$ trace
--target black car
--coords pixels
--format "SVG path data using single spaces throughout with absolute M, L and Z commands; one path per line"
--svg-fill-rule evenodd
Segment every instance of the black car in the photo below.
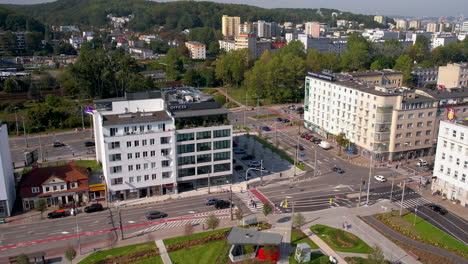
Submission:
M 61 147 L 66 145 L 57 140 L 55 140 L 52 145 L 54 147 Z
M 344 170 L 338 167 L 333 167 L 332 171 L 337 172 L 335 173 L 341 174 L 345 172 Z
M 284 123 L 288 123 L 291 121 L 289 119 L 285 118 L 283 118 L 282 121 Z
M 297 146 L 296 144 L 294 147 L 295 148 L 300 148 L 298 149 L 302 151 L 306 149 L 301 145 Z
M 57 210 L 53 212 L 52 212 L 47 215 L 47 218 L 51 219 L 58 218 L 62 218 L 66 216 L 66 212 L 63 210 Z
M 205 205 L 214 205 L 216 202 L 221 201 L 219 199 L 215 198 L 209 198 L 205 201 Z
M 278 117 L 276 120 L 279 122 L 283 122 L 283 118 Z
M 305 133 L 305 132 L 301 134 L 301 138 L 304 138 L 308 136 L 308 133 Z
M 97 212 L 100 211 L 104 210 L 104 207 L 100 204 L 96 203 L 98 204 L 93 204 L 89 206 L 85 207 L 84 211 L 87 213 Z
M 150 211 L 152 212 L 147 212 L 145 215 L 148 220 L 150 220 L 158 218 L 162 218 L 167 217 L 167 214 L 162 212 L 156 211 Z
M 435 212 L 436 212 L 441 215 L 444 215 L 448 213 L 448 211 L 444 208 L 438 205 L 434 204 L 430 204 L 428 207 Z
M 231 204 L 229 201 L 221 200 L 217 201 L 214 205 L 214 207 L 217 209 L 222 209 L 229 208 Z
M 255 159 L 255 156 L 248 154 L 247 155 L 243 155 L 241 158 L 241 160 L 250 160 Z
M 243 170 L 243 166 L 241 165 L 236 165 L 234 168 L 234 170 L 239 171 Z
M 85 147 L 91 147 L 95 146 L 95 142 L 89 141 L 85 141 L 87 142 L 84 142 Z
M 322 140 L 318 138 L 313 138 L 313 143 L 318 144 L 320 144 Z

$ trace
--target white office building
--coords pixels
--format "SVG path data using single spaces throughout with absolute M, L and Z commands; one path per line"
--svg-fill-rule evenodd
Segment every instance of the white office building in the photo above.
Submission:
M 9 143 L 8 133 L 6 124 L 1 125 L 0 121 L 0 218 L 7 217 L 11 215 L 16 196 L 15 181 Z
M 457 202 L 459 201 L 461 205 L 467 207 L 468 203 L 468 183 L 467 179 L 468 171 L 468 120 L 462 121 L 441 121 L 438 137 L 438 143 L 434 168 L 434 178 L 432 186 L 432 191 L 439 191 L 449 199 Z
M 226 184 L 232 174 L 232 156 L 231 151 L 232 133 L 232 126 L 227 123 L 227 110 L 221 107 L 209 96 L 189 87 L 175 89 L 166 89 L 162 93 L 158 91 L 127 93 L 125 98 L 115 98 L 95 101 L 94 122 L 96 142 L 96 152 L 98 161 L 102 163 L 103 171 L 108 188 L 110 201 L 123 200 L 175 193 L 179 191 L 191 190 L 210 185 Z

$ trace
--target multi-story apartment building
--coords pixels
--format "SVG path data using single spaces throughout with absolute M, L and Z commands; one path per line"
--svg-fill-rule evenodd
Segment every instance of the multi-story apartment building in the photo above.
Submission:
M 241 21 L 240 17 L 232 17 L 225 15 L 223 15 L 222 20 L 222 32 L 223 36 L 237 36 L 239 33 L 239 25 L 241 22 Z
M 309 35 L 316 38 L 320 37 L 320 23 L 316 22 L 309 22 L 305 23 L 305 34 Z
M 438 32 L 438 23 L 428 23 L 426 26 L 426 32 L 430 32 L 433 33 Z
M 165 89 L 162 93 L 158 91 L 131 93 L 127 93 L 125 98 L 115 98 L 95 101 L 94 123 L 96 143 L 96 153 L 98 161 L 102 163 L 103 171 L 111 200 L 123 200 L 171 193 L 206 186 L 210 179 L 211 185 L 226 183 L 226 178 L 232 174 L 231 135 L 232 126 L 227 125 L 227 110 L 221 107 L 209 96 L 201 93 L 195 89 L 194 88 Z
M 463 32 L 468 32 L 468 19 L 466 22 L 465 20 L 462 24 L 461 22 L 461 26 L 460 31 Z
M 416 20 L 412 20 L 414 21 L 410 21 L 409 24 L 409 28 L 412 29 L 419 30 L 421 27 L 421 22 Z
M 454 63 L 452 64 L 448 64 L 445 66 L 440 66 L 439 69 L 437 85 L 445 88 L 468 87 L 468 63 Z
M 16 196 L 15 181 L 9 143 L 8 133 L 6 124 L 2 124 L 0 120 L 0 218 L 7 217 L 11 215 Z
M 437 33 L 437 35 L 434 35 L 432 39 L 431 46 L 432 49 L 434 49 L 438 47 L 444 47 L 453 42 L 457 42 L 458 40 L 457 36 L 453 35 L 447 35 L 442 33 L 440 34 Z
M 190 42 L 186 42 L 185 44 L 189 51 L 191 59 L 206 59 L 206 45 L 202 43 L 195 41 L 188 41 Z
M 258 25 L 255 24 L 251 22 L 244 22 L 243 24 L 239 24 L 239 34 L 243 33 L 247 33 L 258 34 Z
M 403 78 L 403 73 L 401 72 L 389 69 L 383 69 L 385 70 L 375 71 L 353 72 L 345 73 L 343 74 L 353 78 L 354 79 L 374 85 L 380 86 L 381 85 L 389 87 L 401 87 Z
M 404 31 L 408 29 L 408 24 L 407 20 L 403 19 L 395 19 L 396 24 L 396 28 L 400 30 L 403 30 Z
M 378 16 L 374 16 L 374 21 L 379 22 L 377 23 L 384 24 L 385 26 L 386 22 L 386 18 L 385 16 L 377 15 Z
M 468 183 L 467 179 L 468 171 L 468 120 L 462 121 L 444 121 L 440 122 L 440 128 L 438 136 L 438 144 L 434 167 L 434 178 L 432 186 L 432 191 L 439 191 L 449 199 L 456 201 L 459 200 L 461 205 L 466 207 L 468 204 Z
M 413 79 L 413 83 L 416 87 L 420 88 L 424 88 L 428 85 L 434 85 L 437 83 L 438 73 L 438 67 L 433 67 L 429 68 L 417 68 L 413 69 L 412 73 Z

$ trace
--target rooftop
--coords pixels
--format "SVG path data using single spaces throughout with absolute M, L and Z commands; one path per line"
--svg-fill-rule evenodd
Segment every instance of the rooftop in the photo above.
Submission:
M 459 98 L 463 98 L 468 97 L 468 88 L 456 88 L 441 90 L 439 89 L 435 90 L 424 88 L 423 88 L 416 90 L 422 92 L 436 99 L 442 99 Z
M 236 227 L 233 227 L 230 231 L 228 235 L 227 240 L 229 244 L 246 245 L 277 245 L 281 244 L 282 238 L 282 234 L 264 232 L 258 231 L 252 229 L 248 229 Z
M 349 75 L 353 77 L 363 77 L 378 76 L 387 75 L 402 74 L 402 72 L 389 69 L 383 69 L 385 70 L 377 71 L 370 71 L 354 72 L 342 73 L 348 75 Z
M 167 111 L 163 110 L 164 111 L 145 112 L 129 113 L 123 114 L 103 115 L 103 125 L 116 125 L 125 124 L 144 123 L 158 121 L 167 121 L 172 120 Z

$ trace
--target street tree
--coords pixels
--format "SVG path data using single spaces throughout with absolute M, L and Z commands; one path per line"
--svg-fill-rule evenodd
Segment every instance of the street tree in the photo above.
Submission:
M 77 254 L 76 250 L 72 247 L 68 247 L 65 253 L 65 258 L 72 263 L 74 259 L 75 259 Z
M 300 212 L 295 214 L 294 213 L 293 221 L 293 225 L 295 228 L 299 228 L 303 225 L 305 224 L 305 218 Z
M 388 263 L 385 259 L 382 249 L 377 245 L 372 249 L 374 249 L 373 252 L 368 255 L 368 259 L 370 263 L 377 264 L 383 264 Z
M 217 228 L 218 227 L 220 223 L 220 219 L 213 214 L 210 214 L 206 220 L 206 222 L 205 222 L 208 228 L 213 230 Z
M 272 213 L 273 209 L 272 211 L 272 208 L 268 202 L 264 202 L 263 207 L 263 213 L 266 217 L 267 216 Z
M 28 256 L 24 254 L 21 254 L 21 255 L 17 257 L 16 262 L 19 264 L 30 264 L 30 262 Z
M 335 139 L 339 147 L 339 155 L 341 155 L 341 151 L 342 147 L 346 148 L 348 145 L 350 141 L 347 139 L 345 133 L 339 133 L 336 137 L 335 135 Z
M 406 85 L 410 85 L 412 81 L 412 77 L 411 73 L 414 65 L 412 59 L 409 55 L 403 54 L 396 60 L 395 65 L 393 69 L 396 70 L 401 71 L 403 74 L 403 83 Z
M 39 199 L 35 201 L 35 210 L 40 212 L 41 214 L 41 218 L 43 218 L 43 212 L 46 211 L 47 207 L 47 203 L 45 199 Z

